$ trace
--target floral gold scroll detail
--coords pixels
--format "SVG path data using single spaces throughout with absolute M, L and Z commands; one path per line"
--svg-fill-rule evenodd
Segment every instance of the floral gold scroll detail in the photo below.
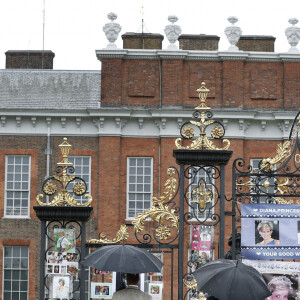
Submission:
M 76 195 L 83 195 L 86 191 L 86 186 L 81 182 L 76 182 L 74 185 L 73 190 Z
M 218 122 L 208 119 L 206 115 L 206 111 L 209 111 L 211 108 L 205 105 L 206 98 L 209 91 L 210 90 L 205 87 L 205 83 L 203 82 L 200 88 L 196 91 L 199 93 L 200 105 L 195 108 L 196 114 L 200 116 L 184 124 L 181 130 L 181 134 L 183 138 L 188 139 L 192 139 L 195 134 L 195 129 L 191 125 L 197 126 L 200 131 L 200 135 L 195 139 L 192 142 L 189 146 L 182 146 L 182 138 L 176 138 L 175 143 L 177 149 L 200 150 L 228 150 L 230 146 L 230 142 L 227 138 L 223 140 L 224 146 L 223 148 L 219 148 L 214 145 L 212 141 L 208 139 L 205 131 L 208 126 Z M 221 126 L 215 125 L 211 131 L 211 137 L 215 139 L 219 139 L 224 136 L 224 131 Z
M 36 199 L 37 203 L 41 206 L 70 206 L 87 207 L 91 205 L 92 201 L 92 196 L 88 194 L 87 193 L 84 197 L 88 199 L 88 201 L 82 204 L 76 201 L 73 196 L 72 196 L 65 190 L 63 190 L 55 196 L 52 201 L 48 203 L 43 201 L 42 200 L 44 195 L 42 194 L 37 195 Z
M 287 141 L 283 143 L 278 145 L 277 150 L 277 155 L 273 158 L 271 158 L 263 159 L 262 162 L 260 169 L 258 172 L 261 171 L 267 171 L 265 172 L 273 171 L 275 168 L 275 164 L 277 168 L 278 167 L 283 164 L 286 159 L 290 156 L 292 147 L 292 141 Z
M 52 180 L 48 181 L 45 185 L 43 189 L 45 192 L 45 193 L 49 195 L 53 195 L 57 190 L 58 189 L 56 184 L 52 181 L 50 181 Z
M 99 235 L 99 239 L 92 239 L 87 242 L 89 243 L 96 244 L 100 243 L 105 244 L 114 244 L 122 242 L 127 240 L 129 236 L 126 225 L 122 224 L 124 225 L 121 225 L 119 230 L 116 235 L 115 238 L 111 239 L 108 239 L 106 233 L 102 232 Z
M 143 213 L 139 213 L 134 219 L 132 223 L 134 225 L 134 229 L 136 233 L 140 233 L 144 228 L 144 224 L 146 219 L 151 218 L 151 220 L 158 221 L 159 225 L 156 229 L 155 234 L 162 240 L 167 240 L 171 235 L 171 227 L 175 227 L 178 233 L 179 223 L 178 216 L 175 215 L 175 209 L 169 209 L 168 205 L 164 204 L 166 200 L 171 200 L 176 190 L 177 186 L 177 181 L 174 177 L 175 173 L 175 168 L 169 168 L 167 172 L 169 178 L 164 185 L 165 189 L 162 195 L 158 198 L 154 196 L 152 198 L 153 202 L 152 207 L 147 210 Z M 160 224 L 163 221 L 170 221 L 171 225 Z
M 58 194 L 54 196 L 52 201 L 48 202 L 43 201 L 43 194 L 37 195 L 36 200 L 38 205 L 45 206 L 70 206 L 87 207 L 91 205 L 92 201 L 92 195 L 86 194 L 86 186 L 83 182 L 78 182 L 74 183 L 73 190 L 74 193 L 79 196 L 85 194 L 84 197 L 87 198 L 87 201 L 83 203 L 76 201 L 74 197 L 67 192 L 67 187 L 68 183 L 74 181 L 76 178 L 83 181 L 83 179 L 75 177 L 74 175 L 68 175 L 68 168 L 72 167 L 72 163 L 68 161 L 68 156 L 71 146 L 67 141 L 65 137 L 63 143 L 59 145 L 63 158 L 61 162 L 57 163 L 59 171 L 61 169 L 61 175 L 54 175 L 46 180 L 43 187 L 43 191 L 46 195 L 51 196 L 58 192 L 58 188 L 55 181 L 60 182 L 61 189 Z

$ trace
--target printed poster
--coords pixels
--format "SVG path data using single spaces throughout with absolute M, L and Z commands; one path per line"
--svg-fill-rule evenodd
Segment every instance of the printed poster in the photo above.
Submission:
M 300 259 L 300 205 L 292 204 L 242 204 L 241 208 L 242 226 L 241 250 L 243 259 L 259 259 L 263 260 L 272 259 Z
M 276 261 L 254 260 L 243 260 L 243 263 L 252 267 L 259 271 L 262 275 L 269 289 L 273 296 L 268 297 L 267 300 L 278 300 L 282 299 L 291 300 L 299 300 L 299 280 L 300 264 L 299 262 L 283 261 Z

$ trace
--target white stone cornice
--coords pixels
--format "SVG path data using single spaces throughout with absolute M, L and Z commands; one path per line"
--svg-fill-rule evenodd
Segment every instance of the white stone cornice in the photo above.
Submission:
M 142 129 L 143 128 L 144 118 L 138 118 L 139 129 Z
M 46 117 L 46 121 L 47 127 L 50 127 L 51 125 L 51 119 L 52 121 L 51 117 Z
M 20 127 L 21 126 L 21 122 L 22 118 L 20 116 L 16 116 L 16 121 L 17 127 Z
M 36 126 L 36 122 L 37 118 L 35 117 L 31 117 L 32 126 L 35 127 Z
M 228 119 L 223 119 L 223 121 L 222 122 L 225 129 L 226 130 L 228 126 Z
M 81 126 L 81 119 L 82 118 L 78 117 L 76 119 L 76 124 L 77 128 L 80 128 Z
M 243 51 L 234 52 L 226 51 L 211 51 L 189 50 L 175 50 L 171 51 L 165 50 L 133 49 L 126 49 L 110 50 L 105 49 L 101 50 L 96 50 L 96 54 L 99 60 L 102 58 L 111 58 L 134 59 L 175 59 L 205 61 L 226 61 L 230 60 L 247 61 L 270 62 L 283 62 L 287 61 L 300 62 L 300 53 L 287 53 L 265 52 Z
M 121 119 L 119 118 L 115 118 L 115 122 L 116 128 L 120 128 L 121 124 L 120 126 Z
M 1 123 L 2 127 L 5 127 L 6 123 L 6 117 L 5 116 L 1 116 Z
M 105 110 L 105 113 L 100 109 L 97 114 L 94 110 L 91 117 L 88 111 L 82 112 L 78 112 L 78 117 L 74 116 L 74 111 L 68 117 L 65 111 L 63 117 L 58 117 L 55 112 L 54 116 L 45 111 L 47 115 L 36 117 L 29 113 L 20 116 L 16 114 L 1 112 L 1 118 L 0 135 L 46 135 L 50 128 L 52 135 L 89 136 L 116 136 L 145 138 L 150 137 L 167 137 L 176 138 L 180 136 L 180 128 L 183 123 L 193 119 L 193 110 L 189 110 L 180 108 L 175 108 L 150 109 L 146 110 L 138 109 L 131 109 L 124 114 L 125 108 L 121 109 L 115 109 Z M 234 139 L 260 139 L 281 140 L 287 138 L 290 132 L 290 128 L 297 113 L 296 111 L 242 111 L 238 109 L 223 109 L 212 110 L 214 115 L 212 119 L 218 121 L 222 122 L 226 130 L 224 137 Z M 21 118 L 18 124 L 16 116 Z M 62 127 L 62 121 L 66 127 Z M 77 129 L 80 123 L 80 130 Z
M 61 117 L 61 124 L 62 128 L 65 128 L 66 126 L 66 117 Z
M 180 129 L 183 123 L 183 122 L 182 118 L 177 118 L 178 126 L 177 125 L 178 129 Z

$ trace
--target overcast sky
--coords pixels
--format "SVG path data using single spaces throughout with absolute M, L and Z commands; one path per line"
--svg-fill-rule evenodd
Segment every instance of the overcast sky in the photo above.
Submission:
M 44 50 L 52 50 L 55 54 L 54 69 L 100 70 L 101 66 L 95 55 L 95 50 L 105 48 L 108 43 L 102 28 L 104 24 L 108 22 L 107 16 L 108 12 L 115 12 L 118 16 L 117 22 L 123 27 L 117 41 L 117 46 L 122 48 L 122 42 L 121 35 L 126 32 L 137 32 L 140 28 L 142 16 L 140 12 L 143 5 L 144 9 L 144 19 L 147 29 L 152 33 L 159 33 L 164 35 L 164 27 L 169 23 L 167 19 L 169 15 L 176 15 L 179 19 L 177 23 L 182 29 L 182 34 L 211 34 L 220 36 L 219 50 L 224 51 L 228 49 L 229 44 L 224 33 L 225 27 L 229 25 L 227 18 L 232 15 L 238 17 L 239 21 L 236 25 L 240 26 L 244 35 L 270 35 L 276 37 L 275 46 L 275 52 L 287 52 L 290 47 L 284 33 L 285 29 L 290 26 L 288 19 L 292 17 L 300 19 L 300 0 L 253 0 L 249 1 L 239 0 L 212 0 L 208 1 L 198 0 L 113 0 L 0 0 L 0 69 L 5 69 L 5 51 L 10 50 L 41 50 L 43 46 L 43 5 L 45 1 L 45 11 Z M 169 43 L 165 37 L 162 48 L 166 48 Z M 300 27 L 300 23 L 296 24 Z

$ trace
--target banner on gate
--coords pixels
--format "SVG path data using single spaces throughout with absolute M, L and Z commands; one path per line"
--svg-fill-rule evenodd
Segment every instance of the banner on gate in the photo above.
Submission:
M 241 243 L 242 259 L 257 259 L 261 260 L 274 259 L 300 259 L 300 205 L 286 204 L 279 205 L 277 204 L 242 204 L 241 210 L 242 224 L 242 236 Z

